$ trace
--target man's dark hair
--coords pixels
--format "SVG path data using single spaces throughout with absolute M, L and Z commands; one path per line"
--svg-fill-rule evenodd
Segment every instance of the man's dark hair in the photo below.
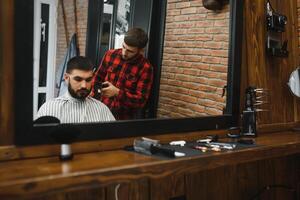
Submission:
M 86 57 L 80 56 L 76 56 L 72 58 L 68 61 L 67 66 L 66 72 L 69 73 L 73 70 L 76 69 L 80 70 L 87 71 L 93 70 L 94 66 L 92 62 Z
M 125 33 L 124 42 L 128 45 L 134 47 L 143 48 L 147 45 L 148 39 L 148 37 L 144 30 L 143 30 L 140 28 L 130 28 L 126 34 Z

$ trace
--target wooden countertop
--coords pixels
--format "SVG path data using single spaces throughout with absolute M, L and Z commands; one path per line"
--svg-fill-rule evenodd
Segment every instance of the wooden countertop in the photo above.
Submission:
M 216 152 L 211 154 L 180 158 L 168 160 L 164 160 L 157 158 L 120 150 L 76 155 L 72 161 L 62 162 L 56 157 L 0 162 L 0 196 L 13 196 L 25 194 L 38 194 L 49 190 L 56 191 L 75 188 L 79 186 L 82 187 L 90 185 L 99 186 L 104 186 L 113 183 L 126 182 L 144 177 L 157 177 L 175 173 L 182 174 L 187 171 L 212 169 L 222 166 L 248 162 L 300 153 L 300 133 L 292 132 L 282 132 L 278 133 L 266 134 L 255 138 L 258 146 L 251 148 L 237 150 L 224 152 Z

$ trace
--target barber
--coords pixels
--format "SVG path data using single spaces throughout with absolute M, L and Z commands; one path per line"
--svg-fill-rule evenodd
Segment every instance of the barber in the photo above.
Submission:
M 153 68 L 148 59 L 143 56 L 143 53 L 148 41 L 148 36 L 141 28 L 132 28 L 125 34 L 124 41 L 121 49 L 108 50 L 104 56 L 93 81 L 93 89 L 91 95 L 95 98 L 100 100 L 109 107 L 116 118 L 120 120 L 137 118 L 138 114 L 145 106 L 148 100 L 153 81 Z

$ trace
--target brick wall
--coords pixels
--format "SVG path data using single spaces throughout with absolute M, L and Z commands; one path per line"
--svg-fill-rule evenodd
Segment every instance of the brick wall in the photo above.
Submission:
M 80 55 L 84 56 L 85 54 L 86 37 L 87 25 L 88 2 L 87 0 L 77 0 L 77 11 L 78 33 L 78 39 L 79 45 Z M 59 2 L 58 6 L 57 27 L 57 50 L 56 55 L 57 57 L 56 62 L 57 66 L 61 63 L 65 55 L 67 48 L 66 38 L 65 34 L 64 23 L 61 4 Z M 74 9 L 73 0 L 63 0 L 64 2 L 66 18 L 69 37 L 69 42 L 74 32 L 75 34 L 75 26 Z
M 228 41 L 229 37 L 229 5 L 227 5 L 220 11 L 216 12 L 205 9 L 202 4 L 202 0 L 168 0 L 164 49 L 160 90 L 158 117 L 181 117 L 205 115 L 217 115 L 222 114 L 223 107 L 225 106 L 225 97 L 221 97 L 223 86 L 227 84 Z

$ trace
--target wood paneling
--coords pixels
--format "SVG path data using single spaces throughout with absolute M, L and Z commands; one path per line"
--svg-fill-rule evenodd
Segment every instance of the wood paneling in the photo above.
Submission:
M 37 146 L 22 147 L 8 146 L 0 146 L 0 161 L 9 160 L 25 159 L 32 158 L 52 156 L 57 156 L 60 152 L 60 145 L 39 145 Z M 110 150 L 121 149 L 125 146 L 132 145 L 135 138 L 132 137 L 128 138 L 117 139 L 94 141 L 84 142 L 80 142 L 72 144 L 72 149 L 75 154 L 91 152 L 104 151 Z M 206 135 L 210 135 L 215 134 L 220 136 L 218 137 L 225 137 L 226 131 L 222 130 L 217 131 L 213 130 L 214 131 L 192 132 L 176 133 L 172 133 L 165 135 L 161 135 L 151 136 L 151 138 L 159 140 L 163 143 L 167 143 L 173 140 L 183 140 L 190 141 L 205 137 Z
M 289 132 L 281 132 L 272 134 L 266 134 L 256 139 L 258 146 L 251 149 L 243 149 L 226 152 L 216 152 L 211 154 L 175 159 L 161 159 L 130 152 L 118 150 L 76 155 L 72 161 L 60 162 L 57 157 L 0 162 L 0 199 L 7 199 L 31 198 L 39 199 L 115 199 L 116 195 L 121 199 L 170 199 L 178 197 L 189 199 L 226 199 L 230 200 L 241 199 L 250 199 L 265 187 L 270 186 L 270 190 L 264 191 L 262 199 L 291 199 L 295 194 L 296 188 L 300 181 L 300 134 Z M 275 185 L 285 186 L 278 188 L 271 188 Z M 284 187 L 291 187 L 291 191 L 284 189 Z
M 14 104 L 13 97 L 13 84 L 14 80 L 13 77 L 13 43 L 13 28 L 14 24 L 13 11 L 13 1 L 9 0 L 1 0 L 0 3 L 0 84 L 0 145 L 8 145 L 13 144 L 13 137 L 14 129 L 13 122 L 14 118 L 13 111 Z
M 263 88 L 269 90 L 269 104 L 263 107 L 270 110 L 269 112 L 262 112 L 258 114 L 258 125 L 272 124 L 274 125 L 294 122 L 299 121 L 299 101 L 291 94 L 287 85 L 290 73 L 299 65 L 298 30 L 297 11 L 297 1 L 292 1 L 270 0 L 271 3 L 276 12 L 281 13 L 287 16 L 288 22 L 286 26 L 286 30 L 281 37 L 283 41 L 288 39 L 288 48 L 289 54 L 288 58 L 279 58 L 266 55 L 266 40 L 267 36 L 266 17 L 266 13 L 265 6 L 266 0 L 245 0 L 244 11 L 244 41 L 243 48 L 242 85 L 241 91 L 243 95 L 245 87 L 250 86 L 255 86 L 258 88 Z M 242 97 L 242 106 L 244 100 Z
M 274 9 L 287 15 L 288 19 L 287 30 L 283 35 L 283 39 L 289 39 L 288 47 L 290 54 L 288 58 L 275 58 L 267 57 L 265 51 L 266 30 L 265 9 L 265 1 L 257 0 L 245 0 L 244 9 L 244 30 L 243 51 L 243 63 L 241 73 L 242 79 L 241 90 L 244 95 L 244 89 L 250 85 L 269 89 L 270 93 L 270 103 L 266 108 L 271 111 L 258 114 L 258 123 L 263 131 L 269 130 L 273 131 L 275 130 L 287 129 L 295 126 L 295 122 L 299 121 L 300 109 L 300 100 L 292 96 L 287 87 L 287 80 L 289 75 L 299 63 L 299 58 L 297 22 L 297 1 L 289 1 L 271 0 Z M 5 0 L 0 2 L 1 30 L 0 37 L 1 45 L 0 80 L 1 84 L 0 89 L 0 109 L 1 113 L 0 124 L 0 145 L 8 145 L 13 144 L 13 118 L 13 91 L 12 86 L 14 82 L 13 77 L 13 38 L 13 1 Z M 16 148 L 11 146 L 0 147 L 0 160 L 7 160 L 28 158 L 35 157 L 42 157 L 58 155 L 59 149 L 59 145 L 45 145 L 47 146 Z M 127 139 L 87 142 L 74 144 L 74 153 L 80 153 L 108 150 L 122 148 L 123 146 L 132 144 L 133 138 L 125 138 Z M 174 134 L 152 137 L 158 138 L 165 142 L 167 141 L 185 138 L 187 140 L 196 139 L 201 135 L 209 134 L 210 132 L 191 134 L 186 133 L 180 134 Z M 241 101 L 242 108 L 244 102 L 244 98 L 242 94 Z
M 186 177 L 187 181 L 186 185 L 187 187 L 187 199 L 217 199 L 232 200 L 237 199 L 252 200 L 256 197 L 256 199 L 273 200 L 279 200 L 283 199 L 288 200 L 294 200 L 296 195 L 297 184 L 300 180 L 299 177 L 300 173 L 295 170 L 296 167 L 300 168 L 299 164 L 294 163 L 300 158 L 299 155 L 292 155 L 287 157 L 270 159 L 222 167 L 212 170 L 195 172 L 187 175 Z M 269 187 L 269 189 L 263 189 Z

